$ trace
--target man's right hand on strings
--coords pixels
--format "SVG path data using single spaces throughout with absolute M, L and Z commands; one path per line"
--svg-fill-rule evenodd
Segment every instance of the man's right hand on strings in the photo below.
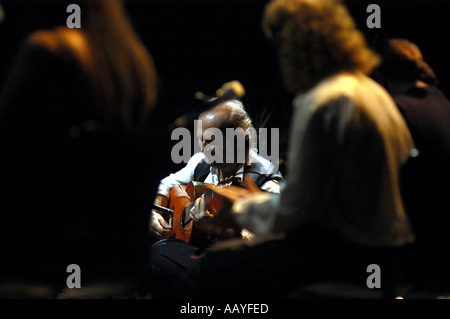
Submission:
M 161 214 L 154 210 L 152 210 L 150 220 L 149 228 L 150 234 L 159 239 L 164 239 L 174 237 L 175 233 L 172 231 L 172 227 L 169 224 L 163 217 Z M 158 194 L 155 199 L 154 204 L 164 207 L 168 207 L 168 197 Z
M 160 239 L 164 239 L 169 238 L 174 236 L 174 231 L 173 233 L 172 228 L 169 224 L 158 212 L 154 211 L 152 211 L 151 215 L 149 228 L 151 234 L 155 237 Z

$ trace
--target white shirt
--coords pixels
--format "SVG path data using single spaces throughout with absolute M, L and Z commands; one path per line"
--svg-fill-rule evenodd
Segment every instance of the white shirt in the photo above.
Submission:
M 194 171 L 197 166 L 205 157 L 204 153 L 200 152 L 193 155 L 186 165 L 180 170 L 162 179 L 159 185 L 157 193 L 168 197 L 171 188 L 176 185 L 185 185 L 194 180 Z M 219 182 L 219 171 L 215 168 L 211 167 L 210 171 L 203 183 L 211 183 L 217 185 Z M 262 185 L 260 189 L 275 193 L 280 192 L 280 185 L 272 180 L 269 180 Z M 258 161 L 263 164 L 263 167 L 267 174 L 270 174 L 272 166 L 270 162 L 259 155 Z M 243 166 L 236 172 L 235 176 L 242 177 L 244 171 Z

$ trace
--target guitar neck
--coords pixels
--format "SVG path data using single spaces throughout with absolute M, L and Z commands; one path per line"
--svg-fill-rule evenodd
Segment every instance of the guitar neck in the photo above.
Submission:
M 210 189 L 206 189 L 208 190 L 201 192 L 197 192 L 196 195 L 197 196 L 193 202 L 185 207 L 182 212 L 182 219 L 181 217 L 182 222 L 182 226 L 185 227 L 189 222 L 193 220 L 193 219 L 190 213 L 189 213 L 191 209 L 195 206 L 196 201 L 199 197 L 204 196 L 204 200 L 208 200 L 214 196 L 214 194 Z

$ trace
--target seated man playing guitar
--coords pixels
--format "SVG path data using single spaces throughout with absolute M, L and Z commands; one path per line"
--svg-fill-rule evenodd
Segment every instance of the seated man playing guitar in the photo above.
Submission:
M 228 100 L 217 105 L 199 116 L 201 123 L 201 130 L 198 134 L 201 144 L 201 152 L 194 154 L 185 167 L 161 180 L 152 213 L 150 225 L 150 232 L 155 239 L 160 239 L 152 247 L 151 252 L 153 273 L 167 275 L 176 275 L 196 259 L 191 257 L 209 245 L 212 238 L 202 229 L 198 227 L 204 219 L 208 219 L 211 215 L 206 208 L 207 194 L 197 190 L 203 184 L 243 186 L 245 179 L 251 179 L 261 190 L 276 193 L 280 193 L 280 183 L 283 178 L 277 167 L 268 160 L 257 154 L 256 147 L 252 145 L 251 138 L 246 138 L 245 159 L 234 157 L 234 161 L 217 161 L 211 156 L 221 151 L 225 160 L 227 145 L 233 145 L 235 154 L 239 154 L 235 137 L 232 141 L 226 140 L 226 128 L 242 129 L 246 133 L 253 128 L 250 117 L 239 100 Z M 205 131 L 210 128 L 218 128 L 223 134 L 223 143 L 218 142 L 214 137 L 206 138 Z M 164 218 L 164 210 L 158 207 L 170 208 L 165 212 L 173 210 L 174 215 Z M 251 235 L 244 230 L 235 233 L 243 236 Z M 177 212 L 182 211 L 178 217 Z

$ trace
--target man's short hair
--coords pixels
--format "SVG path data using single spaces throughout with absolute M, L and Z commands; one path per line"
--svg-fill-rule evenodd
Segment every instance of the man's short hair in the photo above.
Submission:
M 249 149 L 253 151 L 257 151 L 257 135 L 251 119 L 243 104 L 240 100 L 236 99 L 232 99 L 223 102 L 215 106 L 211 109 L 202 113 L 200 117 L 207 114 L 216 113 L 222 113 L 226 114 L 226 120 L 223 121 L 221 129 L 225 133 L 226 129 L 229 128 L 235 129 L 242 128 L 248 137 L 249 143 Z

